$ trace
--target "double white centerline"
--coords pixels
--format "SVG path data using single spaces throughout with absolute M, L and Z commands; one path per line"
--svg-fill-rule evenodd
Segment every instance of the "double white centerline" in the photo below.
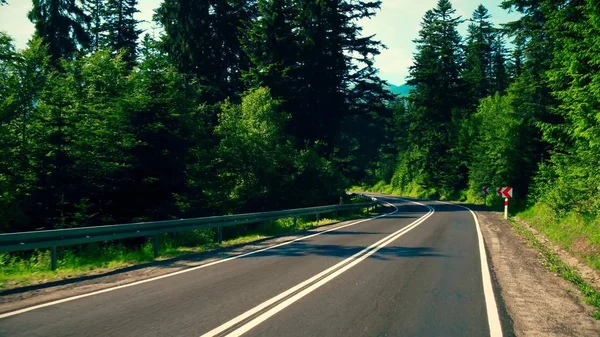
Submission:
M 426 214 L 421 217 L 407 226 L 389 235 L 357 253 L 316 275 L 308 279 L 251 309 L 203 335 L 200 337 L 219 336 L 240 336 L 290 305 L 304 297 L 375 253 L 422 223 L 434 214 L 434 208 L 418 202 L 410 201 L 411 202 L 428 208 L 430 210 Z M 396 207 L 396 211 L 387 215 L 395 214 L 398 210 Z

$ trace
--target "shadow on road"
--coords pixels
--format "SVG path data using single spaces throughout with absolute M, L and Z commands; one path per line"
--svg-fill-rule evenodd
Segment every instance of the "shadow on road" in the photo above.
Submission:
M 267 256 L 272 257 L 292 257 L 317 256 L 323 256 L 343 258 L 347 258 L 361 251 L 367 247 L 363 246 L 329 245 L 320 245 L 302 242 L 295 242 L 295 243 L 274 249 L 255 254 L 242 257 L 242 259 L 258 258 Z M 430 247 L 408 247 L 399 246 L 395 247 L 385 247 L 380 249 L 374 254 L 368 257 L 371 259 L 384 260 L 389 260 L 394 257 L 408 258 L 421 257 L 451 257 L 448 255 L 437 253 Z M 352 234 L 361 234 L 357 232 Z

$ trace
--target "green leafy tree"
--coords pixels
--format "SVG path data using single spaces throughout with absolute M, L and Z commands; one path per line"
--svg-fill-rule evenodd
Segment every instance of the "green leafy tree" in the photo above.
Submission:
M 239 209 L 240 204 L 244 205 L 243 210 L 260 210 L 266 207 L 277 208 L 285 205 L 290 185 L 290 180 L 294 174 L 294 151 L 291 140 L 284 132 L 284 127 L 289 118 L 285 112 L 279 111 L 279 105 L 270 95 L 268 89 L 260 88 L 251 91 L 244 95 L 240 104 L 225 103 L 219 118 L 219 124 L 214 131 L 221 139 L 217 152 L 222 168 L 220 175 L 223 185 L 228 189 L 227 198 L 230 202 L 230 209 Z
M 471 117 L 469 121 L 470 129 L 470 137 L 472 158 L 469 165 L 469 187 L 474 194 L 479 194 L 483 186 L 515 186 L 517 190 L 522 190 L 517 186 L 511 184 L 516 181 L 520 171 L 521 159 L 518 135 L 521 130 L 522 118 L 513 108 L 510 97 L 497 94 L 482 100 L 476 112 Z

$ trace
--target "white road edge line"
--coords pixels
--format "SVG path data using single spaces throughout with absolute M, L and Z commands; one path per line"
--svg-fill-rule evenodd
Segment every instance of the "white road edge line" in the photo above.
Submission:
M 398 212 L 398 208 L 387 202 L 384 203 L 395 208 L 393 212 L 357 221 L 330 229 L 309 235 L 300 237 L 295 239 L 278 244 L 231 257 L 215 261 L 205 264 L 171 273 L 122 285 L 70 297 L 41 304 L 28 307 L 21 309 L 0 314 L 0 319 L 6 318 L 34 310 L 63 303 L 83 298 L 134 286 L 162 279 L 205 268 L 221 263 L 240 258 L 283 246 L 333 231 L 361 223 L 384 217 Z
M 487 260 L 487 255 L 485 249 L 481 228 L 476 215 L 471 209 L 465 206 L 451 203 L 438 201 L 438 202 L 463 208 L 470 212 L 476 224 L 479 248 L 481 265 L 483 287 L 489 328 L 491 337 L 502 337 L 503 335 L 496 301 L 492 284 L 490 271 Z
M 311 285 L 265 312 L 226 335 L 229 336 L 240 336 L 285 308 L 312 292 L 362 261 L 379 250 L 419 225 L 429 218 L 435 212 L 432 207 L 413 201 L 408 201 L 426 207 L 430 210 L 424 215 L 407 226 L 387 236 L 357 253 L 322 272 L 310 278 L 266 301 L 210 331 L 200 337 L 210 337 L 218 335 L 281 300 L 306 286 Z M 396 213 L 398 210 L 396 207 L 396 211 L 390 214 Z

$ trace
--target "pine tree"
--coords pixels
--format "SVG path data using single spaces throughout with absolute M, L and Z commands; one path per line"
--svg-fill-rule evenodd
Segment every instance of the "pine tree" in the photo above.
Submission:
M 491 91 L 493 56 L 492 46 L 494 35 L 494 30 L 492 25 L 489 20 L 491 16 L 483 5 L 479 5 L 473 13 L 468 29 L 468 33 L 466 38 L 465 65 L 463 76 L 469 87 L 469 95 L 472 107 L 476 106 L 481 99 L 489 95 Z
M 28 14 L 29 19 L 35 25 L 36 35 L 44 40 L 49 45 L 49 54 L 51 55 L 54 65 L 59 66 L 59 58 L 72 58 L 79 50 L 88 46 L 90 42 L 90 38 L 89 33 L 86 29 L 90 19 L 79 4 L 74 0 L 33 0 L 33 8 Z
M 299 14 L 297 9 L 291 0 L 258 0 L 258 18 L 251 26 L 247 33 L 247 37 L 243 45 L 245 52 L 248 56 L 252 65 L 245 77 L 246 81 L 253 87 L 270 87 L 270 93 L 281 101 L 281 110 L 292 112 L 299 102 L 296 94 L 298 89 L 302 84 L 303 79 L 300 69 L 299 55 L 300 49 L 300 40 L 298 34 L 293 31 L 298 27 L 295 19 Z
M 491 45 L 492 53 L 491 81 L 490 85 L 491 93 L 504 93 L 508 87 L 510 79 L 507 67 L 507 52 L 504 41 L 500 33 L 496 32 Z
M 523 71 L 524 55 L 524 38 L 516 36 L 513 42 L 514 47 L 512 51 L 510 56 L 511 60 L 508 66 L 508 71 L 511 79 L 514 79 L 521 75 Z
M 242 28 L 246 26 L 254 16 L 254 8 L 252 1 L 242 0 L 210 0 L 206 1 L 184 0 L 165 0 L 157 10 L 155 18 L 164 28 L 165 34 L 162 40 L 162 46 L 181 73 L 196 79 L 202 90 L 202 94 L 206 103 L 213 104 L 223 100 L 228 97 L 234 97 L 240 94 L 241 80 L 241 73 L 247 69 L 248 63 L 242 50 L 241 44 Z
M 197 115 L 196 109 L 200 103 L 195 100 L 196 96 L 193 88 L 184 86 L 183 76 L 169 62 L 165 54 L 156 50 L 156 43 L 146 38 L 142 51 L 144 60 L 130 77 L 134 92 L 131 99 L 125 124 L 134 141 L 129 154 L 131 158 L 129 175 L 130 179 L 126 182 L 123 193 L 115 197 L 123 203 L 127 202 L 130 206 L 122 209 L 121 217 L 150 220 L 167 219 L 181 214 L 184 209 L 178 205 L 178 201 L 182 201 L 191 196 L 188 181 L 192 168 L 189 164 L 189 158 L 197 154 L 192 152 L 196 146 L 206 147 L 198 135 L 204 132 L 203 115 Z M 209 165 L 207 158 L 199 156 L 197 165 Z M 144 194 L 144 199 L 136 197 Z M 210 175 L 207 179 L 214 180 Z
M 135 64 L 137 56 L 137 47 L 139 34 L 143 31 L 136 28 L 139 21 L 134 18 L 135 13 L 140 12 L 137 8 L 138 0 L 108 0 L 104 10 L 105 14 L 104 18 L 105 22 L 102 28 L 106 31 L 106 35 L 107 46 L 115 53 L 123 52 L 123 60 L 131 67 Z
M 461 38 L 457 30 L 461 19 L 455 15 L 455 11 L 448 0 L 440 0 L 435 8 L 426 12 L 424 16 L 418 38 L 414 41 L 417 45 L 417 52 L 414 58 L 414 64 L 409 68 L 410 76 L 408 83 L 415 86 L 409 98 L 414 109 L 413 132 L 413 140 L 423 154 L 419 169 L 423 172 L 420 183 L 425 188 L 457 188 L 464 183 L 465 178 L 458 159 L 450 154 L 453 142 L 456 137 L 458 124 L 464 119 L 464 86 L 459 76 L 462 62 L 461 49 Z
M 600 52 L 600 7 L 598 1 L 582 0 L 567 2 L 550 16 L 548 26 L 549 36 L 557 41 L 551 66 L 547 73 L 549 85 L 560 104 L 552 112 L 558 122 L 550 123 L 541 123 L 544 139 L 552 145 L 553 150 L 549 161 L 543 165 L 538 184 L 541 194 L 541 200 L 552 207 L 558 214 L 573 212 L 589 215 L 600 215 L 600 203 L 598 199 L 598 192 L 600 188 L 598 163 L 600 159 L 600 150 L 598 146 L 600 138 L 600 123 L 597 115 L 600 110 L 600 64 L 597 59 Z
M 89 0 L 85 2 L 84 8 L 86 12 L 90 19 L 89 29 L 90 37 L 90 51 L 93 52 L 97 51 L 106 46 L 106 34 L 104 22 L 105 18 L 105 0 Z
M 518 135 L 520 151 L 518 155 L 522 158 L 521 170 L 511 183 L 523 190 L 517 191 L 521 194 L 526 194 L 540 162 L 548 157 L 548 153 L 551 149 L 551 145 L 542 140 L 541 131 L 538 126 L 541 122 L 553 124 L 561 121 L 551 112 L 557 103 L 551 93 L 546 74 L 551 64 L 554 50 L 556 46 L 556 40 L 551 37 L 547 28 L 549 20 L 554 14 L 559 6 L 559 2 L 552 0 L 505 0 L 501 6 L 506 9 L 515 9 L 523 15 L 519 19 L 504 26 L 507 32 L 515 38 L 515 57 L 516 57 L 514 73 L 519 73 L 510 86 L 508 90 L 514 110 L 523 118 L 523 131 Z
M 295 2 L 287 0 L 259 0 L 259 14 L 250 31 L 248 41 L 244 46 L 253 64 L 246 78 L 255 86 L 268 86 L 275 97 L 282 101 L 282 109 L 290 113 L 292 117 L 287 129 L 296 139 L 300 148 L 317 146 L 320 154 L 328 158 L 336 151 L 346 151 L 338 147 L 342 123 L 347 119 L 360 115 L 365 117 L 372 112 L 389 112 L 383 107 L 386 100 L 391 98 L 383 88 L 383 83 L 379 78 L 373 64 L 373 56 L 378 54 L 382 44 L 371 37 L 359 37 L 362 29 L 354 20 L 372 17 L 381 2 L 356 3 L 351 1 L 333 0 L 316 2 L 307 0 Z

